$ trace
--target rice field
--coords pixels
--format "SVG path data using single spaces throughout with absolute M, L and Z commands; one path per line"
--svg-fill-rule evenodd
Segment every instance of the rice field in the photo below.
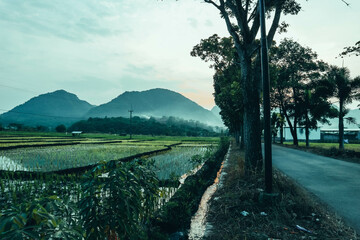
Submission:
M 113 218 L 109 218 L 108 212 L 115 215 L 119 221 L 116 225 L 128 228 L 136 224 L 143 226 L 152 214 L 163 206 L 179 188 L 164 181 L 164 185 L 159 185 L 159 181 L 166 180 L 176 181 L 196 168 L 208 157 L 213 153 L 219 140 L 169 138 L 164 137 L 156 138 L 121 139 L 113 136 L 106 138 L 63 138 L 59 136 L 5 136 L 0 135 L 0 227 L 0 239 L 23 239 L 27 231 L 40 236 L 45 233 L 53 239 L 87 239 L 95 228 L 91 227 L 93 217 L 96 217 L 98 226 L 107 227 L 113 223 Z M 116 164 L 110 161 L 162 149 L 167 151 L 145 156 L 140 159 Z M 87 172 L 59 174 L 52 171 L 75 168 L 94 164 L 99 164 Z M 70 143 L 77 142 L 77 145 L 39 147 L 38 145 L 51 143 L 55 144 Z M 1 150 L 7 144 L 13 144 L 17 149 Z M 10 238 L 14 232 L 18 233 L 18 238 Z M 80 237 L 73 237 L 76 231 L 80 232 Z M 29 171 L 24 173 L 18 171 Z M 106 239 L 103 237 L 95 239 Z
M 19 170 L 23 171 L 44 172 L 55 171 L 65 169 L 81 167 L 95 164 L 99 162 L 119 159 L 146 152 L 163 149 L 163 146 L 148 146 L 126 145 L 115 144 L 93 145 L 87 145 L 79 144 L 81 145 L 32 148 L 26 148 L 3 151 L 0 151 L 0 170 L 8 170 L 15 171 Z
M 154 171 L 157 176 L 159 180 L 175 179 L 179 179 L 183 175 L 189 172 L 199 165 L 199 162 L 193 161 L 192 160 L 194 156 L 202 157 L 206 154 L 210 154 L 214 149 L 211 147 L 205 147 L 201 146 L 197 147 L 191 146 L 193 147 L 180 147 L 182 146 L 174 148 L 170 151 L 166 153 L 155 156 L 151 158 L 154 162 Z

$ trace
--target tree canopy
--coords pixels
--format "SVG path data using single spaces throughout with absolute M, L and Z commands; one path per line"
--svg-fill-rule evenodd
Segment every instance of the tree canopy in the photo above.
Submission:
M 240 81 L 242 88 L 242 93 L 244 109 L 243 119 L 244 123 L 245 164 L 245 172 L 249 175 L 255 172 L 262 172 L 262 166 L 261 138 L 260 117 L 260 69 L 259 42 L 256 38 L 260 28 L 260 14 L 258 6 L 258 1 L 252 0 L 205 0 L 203 1 L 210 4 L 219 10 L 221 16 L 225 21 L 226 27 L 234 42 L 236 52 L 238 56 L 240 69 Z M 281 14 L 297 14 L 301 9 L 299 3 L 294 0 L 268 0 L 265 7 L 268 16 L 273 15 L 270 27 L 267 36 L 267 42 L 271 45 L 277 29 L 283 31 L 287 27 L 286 23 L 280 23 Z

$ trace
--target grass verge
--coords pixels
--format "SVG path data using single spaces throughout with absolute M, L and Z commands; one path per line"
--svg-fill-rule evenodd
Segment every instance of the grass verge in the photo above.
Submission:
M 207 219 L 208 223 L 212 226 L 211 231 L 207 232 L 204 238 L 208 240 L 217 239 L 249 239 L 253 240 L 284 239 L 340 239 L 342 240 L 359 239 L 354 230 L 347 226 L 342 220 L 323 205 L 316 198 L 279 171 L 274 170 L 274 191 L 280 193 L 277 199 L 271 206 L 267 206 L 259 201 L 259 196 L 264 185 L 263 176 L 258 176 L 250 178 L 245 178 L 243 170 L 244 162 L 243 154 L 239 149 L 234 146 L 230 155 L 229 162 L 229 168 L 225 169 L 226 175 L 223 183 L 215 194 L 210 202 L 210 206 Z M 297 229 L 298 225 L 312 232 L 311 233 Z M 244 216 L 244 211 L 248 212 L 248 216 Z
M 280 144 L 278 145 L 296 149 L 309 152 L 323 156 L 329 157 L 340 160 L 350 162 L 356 163 L 360 164 L 360 144 L 353 144 L 345 145 L 345 150 L 339 150 L 338 145 L 339 144 L 329 143 L 311 143 L 310 147 L 306 148 L 305 143 L 300 142 L 298 146 L 292 145 L 288 143 L 285 143 L 281 145 Z

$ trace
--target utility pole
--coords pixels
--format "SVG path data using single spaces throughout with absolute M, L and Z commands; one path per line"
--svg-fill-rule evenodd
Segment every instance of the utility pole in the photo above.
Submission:
M 133 114 L 132 104 L 130 110 L 128 110 L 130 114 L 130 139 L 132 139 L 132 112 Z
M 265 192 L 271 195 L 272 191 L 272 160 L 271 137 L 271 133 L 270 110 L 270 89 L 268 57 L 268 47 L 266 34 L 265 17 L 265 0 L 259 0 L 260 21 L 261 29 L 261 71 L 263 86 L 263 99 L 264 121 L 264 138 L 265 172 Z

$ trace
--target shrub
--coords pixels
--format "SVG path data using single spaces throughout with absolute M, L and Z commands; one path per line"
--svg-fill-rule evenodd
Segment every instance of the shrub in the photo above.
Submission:
M 61 133 L 66 132 L 66 126 L 62 124 L 60 125 L 59 125 L 55 128 L 56 132 L 57 132 Z

